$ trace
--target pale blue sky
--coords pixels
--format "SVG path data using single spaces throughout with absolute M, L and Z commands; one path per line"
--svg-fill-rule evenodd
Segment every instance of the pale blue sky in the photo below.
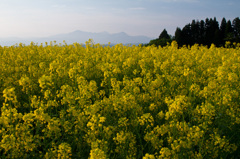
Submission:
M 235 18 L 240 16 L 240 0 L 0 0 L 0 37 L 41 37 L 70 32 L 77 30 L 92 32 L 101 32 L 106 31 L 110 33 L 125 32 L 130 35 L 145 35 L 151 37 L 158 37 L 162 30 L 166 28 L 168 32 L 173 35 L 177 27 L 182 27 L 194 19 L 199 20 L 216 17 L 220 24 L 223 17 L 232 20 Z

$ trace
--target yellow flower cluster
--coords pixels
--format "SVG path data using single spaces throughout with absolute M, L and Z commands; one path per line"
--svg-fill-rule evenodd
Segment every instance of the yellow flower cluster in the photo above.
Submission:
M 95 44 L 90 40 L 83 44 L 75 43 L 71 45 L 53 42 L 39 45 L 32 43 L 28 45 L 21 44 L 9 47 L 0 47 L 0 158 L 89 158 L 93 159 L 118 158 L 127 158 L 131 159 L 138 158 L 149 159 L 172 158 L 238 158 L 240 154 L 240 70 L 240 44 L 234 44 L 232 49 L 230 43 L 226 43 L 226 47 L 218 48 L 213 45 L 209 48 L 197 45 L 179 48 L 175 41 L 165 47 L 125 45 L 119 44 L 114 46 Z

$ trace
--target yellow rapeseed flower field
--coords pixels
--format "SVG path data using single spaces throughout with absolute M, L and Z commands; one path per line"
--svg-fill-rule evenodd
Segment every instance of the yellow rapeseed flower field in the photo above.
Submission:
M 39 45 L 32 43 L 28 45 L 21 44 L 9 47 L 0 47 L 0 158 L 90 158 L 94 159 L 119 158 L 139 159 L 182 158 L 240 158 L 240 153 L 240 52 L 240 44 L 234 44 L 226 43 L 226 47 L 218 48 L 213 45 L 209 48 L 197 45 L 179 48 L 175 41 L 165 47 L 145 46 L 126 46 L 119 44 L 114 46 L 95 44 L 90 40 L 84 45 L 76 43 L 72 45 L 51 43 L 44 45 Z

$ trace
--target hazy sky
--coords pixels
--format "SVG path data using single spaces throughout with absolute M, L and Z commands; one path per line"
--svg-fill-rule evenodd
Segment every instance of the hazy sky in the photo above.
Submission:
M 182 27 L 194 19 L 199 20 L 216 17 L 220 23 L 223 17 L 232 20 L 235 18 L 240 16 L 240 0 L 0 0 L 0 37 L 41 37 L 70 32 L 77 30 L 92 32 L 101 32 L 106 31 L 110 33 L 125 32 L 130 35 L 145 35 L 151 37 L 158 37 L 162 30 L 166 28 L 168 32 L 173 35 L 177 27 L 183 28 Z

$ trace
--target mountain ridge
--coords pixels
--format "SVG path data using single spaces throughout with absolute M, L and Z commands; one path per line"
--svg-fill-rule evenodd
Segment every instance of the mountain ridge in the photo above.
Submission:
M 131 36 L 124 32 L 113 33 L 105 32 L 107 31 L 94 33 L 95 32 L 87 32 L 79 30 L 78 30 L 73 31 L 68 33 L 58 34 L 50 36 L 44 37 L 23 38 L 16 37 L 10 38 L 0 38 L 0 45 L 5 46 L 9 46 L 14 45 L 17 43 L 22 43 L 26 45 L 30 44 L 31 42 L 38 43 L 38 44 L 52 41 L 56 41 L 56 43 L 62 43 L 64 40 L 67 44 L 71 44 L 76 42 L 79 43 L 84 43 L 90 39 L 92 39 L 94 43 L 107 44 L 110 42 L 112 44 L 116 44 L 120 43 L 125 44 L 132 44 L 149 43 L 149 41 L 153 39 L 149 37 L 141 35 L 133 36 Z

